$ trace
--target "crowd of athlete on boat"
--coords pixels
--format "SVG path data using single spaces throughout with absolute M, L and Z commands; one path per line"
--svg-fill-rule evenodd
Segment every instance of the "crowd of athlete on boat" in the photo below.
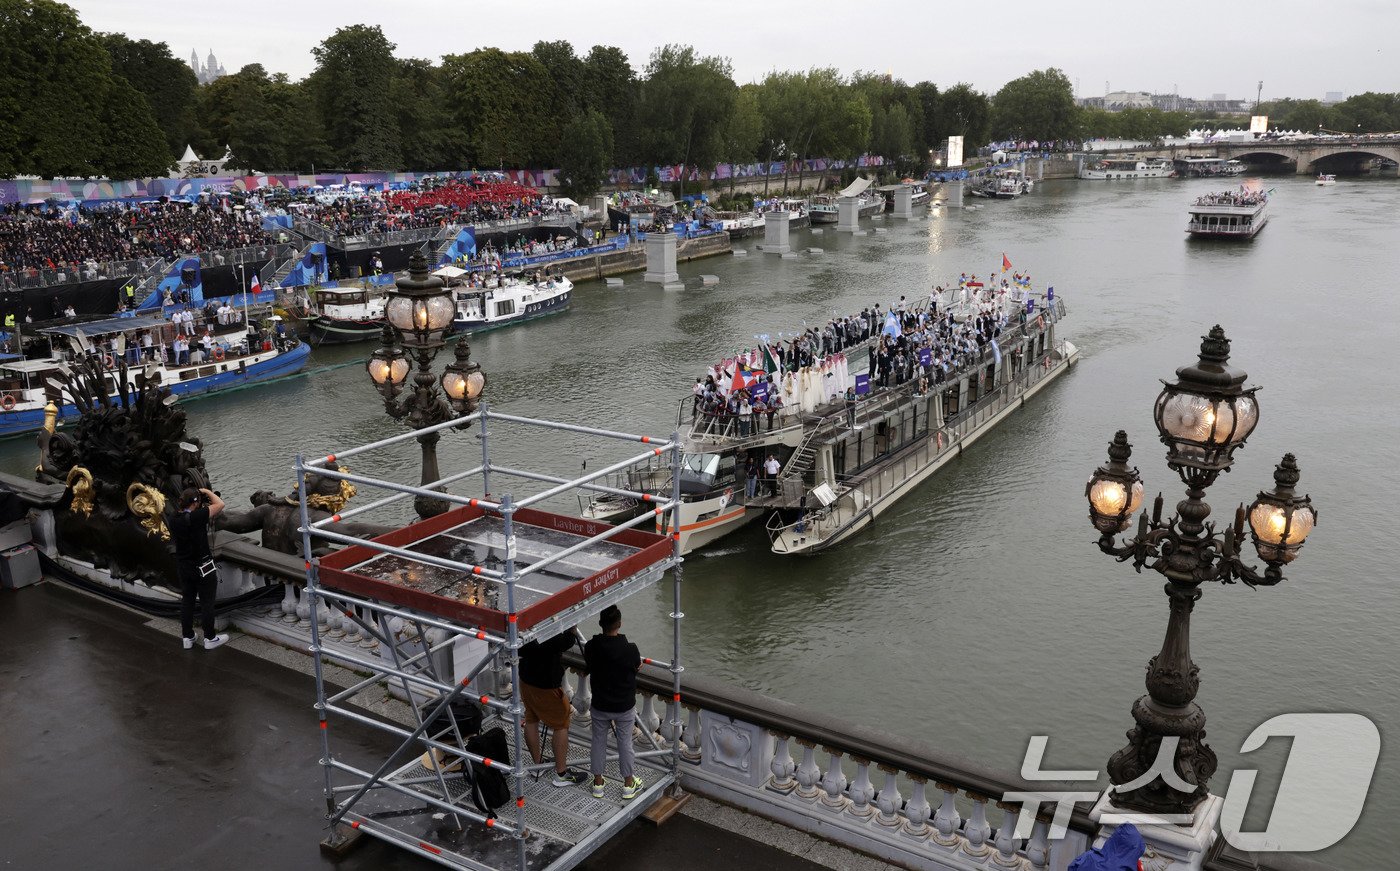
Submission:
M 870 392 L 917 381 L 916 392 L 922 395 L 994 344 L 1014 317 L 1021 325 L 1034 311 L 1035 299 L 1029 295 L 1031 278 L 1018 274 L 989 288 L 964 272 L 950 301 L 943 286 L 934 287 L 927 302 L 910 307 L 905 297 L 887 311 L 874 304 L 854 315 L 833 319 L 821 328 L 810 328 L 789 340 L 769 343 L 712 367 L 693 387 L 692 420 L 706 429 L 717 429 L 744 437 L 759 432 L 765 418 L 769 432 L 774 428 L 775 419 L 812 409 L 802 407 L 842 398 L 853 411 L 861 396 L 846 364 L 845 351 L 867 344 Z M 794 383 L 795 375 L 814 371 L 821 384 L 816 402 L 808 401 Z M 1047 291 L 1047 305 L 1053 298 L 1053 288 Z

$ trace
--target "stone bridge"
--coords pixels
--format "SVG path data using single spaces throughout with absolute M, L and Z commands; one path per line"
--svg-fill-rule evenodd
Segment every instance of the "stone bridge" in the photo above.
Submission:
M 1400 163 L 1400 135 L 1332 137 L 1299 140 L 1259 140 L 1247 142 L 1220 142 L 1150 148 L 1124 149 L 1110 153 L 1126 153 L 1165 158 L 1217 156 L 1253 164 L 1276 164 L 1281 168 L 1286 164 L 1292 164 L 1297 174 L 1315 174 L 1321 172 L 1358 171 L 1366 160 L 1377 157 Z

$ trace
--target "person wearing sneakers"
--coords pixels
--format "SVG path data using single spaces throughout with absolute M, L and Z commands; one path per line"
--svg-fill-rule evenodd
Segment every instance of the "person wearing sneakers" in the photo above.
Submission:
M 217 494 L 207 489 L 186 488 L 181 494 L 175 515 L 170 524 L 174 544 L 178 577 L 182 589 L 181 622 L 183 647 L 190 650 L 194 644 L 194 611 L 197 597 L 201 606 L 205 650 L 214 649 L 228 641 L 228 634 L 216 634 L 214 607 L 218 580 L 217 569 L 210 552 L 208 536 L 209 522 L 223 511 L 225 504 Z
M 554 754 L 553 786 L 560 787 L 582 784 L 588 780 L 588 774 L 568 766 L 569 732 L 571 704 L 562 687 L 565 670 L 562 654 L 573 646 L 578 637 L 573 629 L 541 642 L 533 640 L 521 647 L 519 654 L 519 669 L 521 697 L 524 707 L 524 739 L 535 764 L 543 763 L 540 723 L 553 730 L 551 743 Z
M 591 768 L 593 776 L 592 795 L 601 798 L 604 794 L 605 781 L 603 776 L 609 732 L 614 735 L 618 750 L 620 772 L 623 778 L 622 799 L 634 799 L 644 784 L 634 771 L 634 751 L 632 738 L 635 713 L 636 676 L 642 664 L 639 649 L 620 633 L 622 617 L 617 606 L 609 606 L 600 613 L 599 621 L 602 632 L 588 641 L 584 651 L 585 664 L 590 678 L 592 731 L 591 738 Z

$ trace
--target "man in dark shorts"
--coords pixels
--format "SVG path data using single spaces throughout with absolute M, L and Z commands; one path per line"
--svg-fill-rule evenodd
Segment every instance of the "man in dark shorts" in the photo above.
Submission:
M 208 531 L 210 520 L 222 512 L 226 505 L 217 494 L 207 489 L 186 488 L 181 494 L 175 515 L 170 524 L 174 544 L 178 577 L 182 591 L 181 614 L 182 642 L 185 650 L 194 647 L 193 621 L 196 597 L 201 605 L 205 650 L 211 650 L 228 642 L 228 634 L 216 634 L 214 607 L 218 581 L 218 574 L 209 548 Z
M 575 645 L 577 637 L 572 629 L 544 641 L 532 641 L 521 647 L 519 667 L 521 698 L 525 709 L 524 722 L 524 737 L 531 756 L 537 765 L 543 762 L 540 723 L 553 730 L 551 744 L 554 755 L 553 786 L 560 787 L 581 784 L 588 780 L 588 774 L 568 767 L 567 760 L 569 749 L 570 702 L 562 687 L 565 668 L 561 655 Z

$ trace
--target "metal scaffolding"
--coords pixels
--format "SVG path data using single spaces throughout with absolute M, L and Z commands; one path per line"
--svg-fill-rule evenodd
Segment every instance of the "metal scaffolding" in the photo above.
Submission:
M 681 568 L 679 514 L 681 446 L 678 434 L 662 439 L 491 412 L 484 407 L 471 415 L 355 448 L 295 462 L 298 482 L 310 475 L 343 481 L 386 494 L 312 523 L 307 485 L 297 487 L 304 552 L 311 555 L 316 540 L 345 546 L 305 562 L 308 606 L 331 608 L 378 643 L 378 653 L 327 645 L 316 619 L 310 620 L 327 818 L 333 842 L 351 830 L 375 836 L 447 867 L 494 871 L 561 871 L 571 868 L 668 791 L 678 796 L 681 742 L 680 675 Z M 536 776 L 555 763 L 531 764 L 525 744 L 518 650 L 530 641 L 551 638 L 659 581 L 669 568 L 673 586 L 671 661 L 646 660 L 671 672 L 672 695 L 658 736 L 643 724 L 643 747 L 635 753 L 644 787 L 633 801 L 623 801 L 616 753 L 608 753 L 604 799 L 595 798 L 587 786 L 558 789 Z M 571 479 L 492 463 L 487 421 L 646 445 L 646 452 Z M 338 462 L 442 431 L 462 431 L 474 422 L 480 428 L 482 464 L 428 484 L 414 485 L 343 471 Z M 451 509 L 368 541 L 334 531 L 339 522 L 416 496 L 452 505 Z M 549 512 L 538 506 L 574 491 L 634 498 L 645 512 L 615 526 Z M 512 753 L 508 762 L 473 753 L 451 710 L 467 699 L 485 712 L 481 732 L 503 727 Z M 599 481 L 658 457 L 670 460 L 670 500 Z M 471 776 L 476 765 L 507 771 L 513 801 L 485 813 L 472 801 Z M 394 751 L 358 761 L 365 742 L 333 742 L 332 716 L 393 737 Z M 355 706 L 359 696 L 387 689 L 408 701 L 412 722 L 403 725 Z M 368 675 L 345 688 L 327 687 L 325 665 L 334 663 Z M 503 477 L 548 485 L 529 495 L 490 497 Z M 481 477 L 483 495 L 472 497 L 445 492 L 447 485 Z M 489 682 L 493 668 L 508 673 L 508 688 Z M 572 741 L 587 747 L 586 736 L 573 732 Z

